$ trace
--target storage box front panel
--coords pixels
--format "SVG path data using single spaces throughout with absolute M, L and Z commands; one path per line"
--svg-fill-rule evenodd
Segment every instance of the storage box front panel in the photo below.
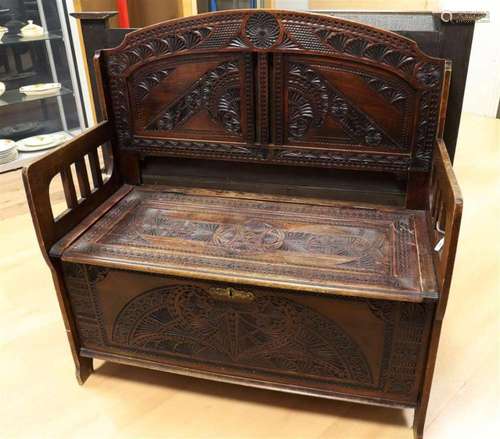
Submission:
M 91 350 L 156 361 L 161 363 L 246 378 L 324 393 L 354 395 L 412 404 L 416 400 L 418 384 L 425 355 L 433 304 L 398 302 L 324 295 L 219 283 L 118 270 L 75 264 L 64 264 L 65 279 L 82 346 Z

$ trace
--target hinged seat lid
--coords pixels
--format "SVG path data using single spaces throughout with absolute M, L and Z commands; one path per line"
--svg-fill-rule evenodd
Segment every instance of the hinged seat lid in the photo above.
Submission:
M 156 186 L 141 186 L 133 189 L 64 250 L 62 254 L 63 261 L 106 266 L 114 268 L 256 285 L 305 291 L 408 301 L 419 301 L 438 297 L 424 212 L 389 208 L 358 207 L 339 204 L 321 205 L 305 201 L 268 199 L 260 195 L 225 193 L 212 191 L 163 189 Z

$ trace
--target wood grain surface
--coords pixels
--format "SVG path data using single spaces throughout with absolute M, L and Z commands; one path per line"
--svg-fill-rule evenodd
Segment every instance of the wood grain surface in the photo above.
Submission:
M 103 265 L 111 267 L 201 278 L 239 282 L 247 284 L 366 297 L 421 301 L 425 298 L 437 298 L 437 289 L 424 211 L 339 205 L 323 206 L 285 196 L 282 201 L 265 201 L 257 194 L 249 194 L 242 200 L 238 193 L 219 191 L 204 191 L 202 196 L 197 191 L 152 185 L 137 187 L 120 201 L 63 252 L 62 261 Z

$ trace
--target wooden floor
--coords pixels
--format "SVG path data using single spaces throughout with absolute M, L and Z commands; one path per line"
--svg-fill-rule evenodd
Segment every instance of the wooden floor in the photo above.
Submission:
M 316 399 L 205 381 L 111 364 L 101 364 L 83 387 L 78 386 L 74 377 L 74 370 L 49 272 L 39 252 L 25 200 L 19 171 L 0 176 L 0 439 L 21 438 L 218 438 L 258 438 L 411 439 L 411 412 Z M 499 382 L 500 302 L 499 279 L 500 181 L 500 121 L 469 115 L 464 115 L 455 168 L 464 193 L 465 207 L 454 280 L 440 347 L 426 430 L 426 439 L 468 438 L 500 439 L 500 386 Z

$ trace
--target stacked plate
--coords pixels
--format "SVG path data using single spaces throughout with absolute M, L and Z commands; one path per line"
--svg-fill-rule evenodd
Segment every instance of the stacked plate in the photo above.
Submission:
M 60 132 L 48 134 L 38 135 L 26 138 L 18 141 L 17 144 L 17 150 L 24 152 L 32 152 L 44 150 L 56 147 L 62 144 L 71 139 L 70 135 L 64 132 Z
M 19 91 L 27 96 L 41 96 L 49 94 L 58 93 L 61 88 L 61 83 L 40 83 L 36 84 L 20 87 Z
M 0 139 L 0 164 L 4 164 L 12 161 L 17 159 L 18 155 L 16 147 L 18 146 L 15 141 L 7 139 Z

